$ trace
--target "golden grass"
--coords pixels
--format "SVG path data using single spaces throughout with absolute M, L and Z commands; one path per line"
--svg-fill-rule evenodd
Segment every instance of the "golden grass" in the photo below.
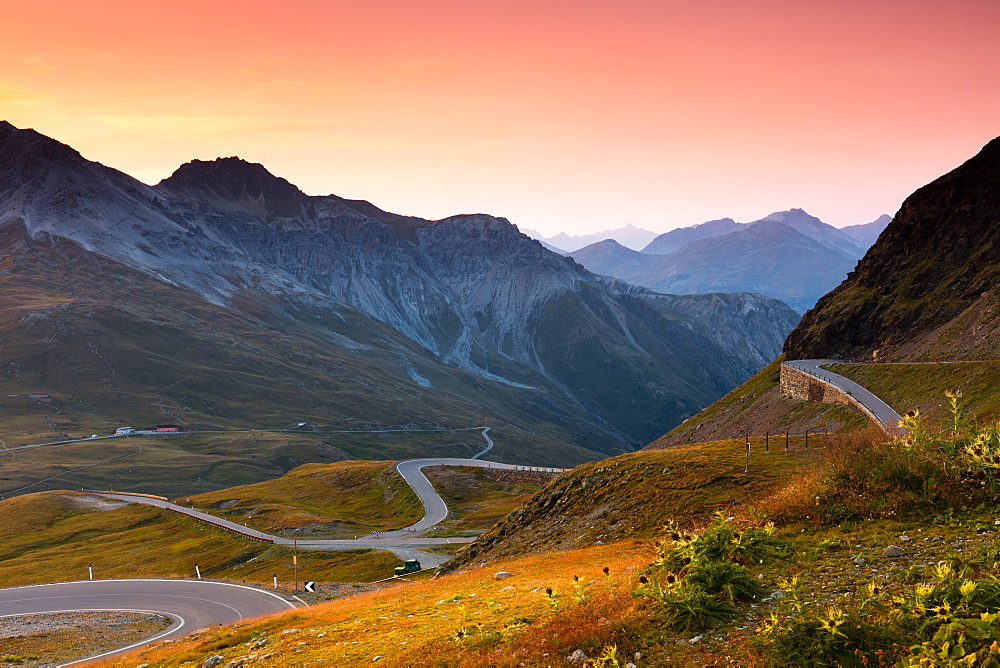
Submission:
M 613 643 L 626 651 L 635 641 L 624 628 L 643 615 L 630 593 L 639 572 L 651 560 L 653 552 L 649 542 L 628 543 L 510 560 L 421 583 L 405 584 L 268 618 L 235 627 L 204 632 L 190 638 L 98 665 L 132 666 L 141 663 L 164 667 L 201 661 L 213 654 L 221 654 L 229 661 L 255 654 L 269 654 L 270 665 L 361 665 L 381 656 L 381 665 L 517 666 L 554 664 L 579 647 L 592 656 Z M 492 576 L 500 569 L 515 573 L 514 577 L 497 581 Z M 552 598 L 546 595 L 547 587 L 553 590 Z M 581 577 L 576 587 L 573 575 Z M 609 576 L 601 571 L 607 565 Z
M 272 534 L 345 538 L 406 526 L 415 522 L 423 516 L 423 508 L 413 491 L 393 469 L 395 462 L 375 461 L 349 461 L 330 464 L 307 464 L 296 468 L 278 479 L 179 498 L 174 501 L 186 506 L 191 505 L 214 514 Z
M 194 577 L 197 562 L 204 576 L 269 584 L 276 573 L 281 583 L 291 585 L 294 575 L 290 548 L 252 541 L 166 510 L 134 504 L 119 505 L 88 494 L 69 492 L 46 492 L 0 501 L 0 587 L 88 578 L 88 565 L 93 565 L 95 578 L 160 577 Z M 372 581 L 389 576 L 400 561 L 389 553 L 371 550 L 343 552 L 299 552 L 299 579 L 340 582 Z
M 488 528 L 530 499 L 543 485 L 532 483 L 505 483 L 491 479 L 484 468 L 474 467 L 435 466 L 422 469 L 447 504 L 451 513 L 449 518 L 440 524 L 436 534 L 447 535 L 457 532 L 481 530 Z

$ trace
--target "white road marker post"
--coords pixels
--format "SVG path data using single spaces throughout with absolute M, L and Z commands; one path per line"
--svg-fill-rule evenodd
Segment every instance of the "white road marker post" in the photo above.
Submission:
M 277 574 L 273 574 L 273 586 L 276 591 L 278 589 L 278 585 Z
M 202 578 L 199 565 L 196 562 L 195 567 L 196 571 L 197 579 L 201 580 Z
M 93 574 L 93 570 L 92 565 L 88 565 L 89 579 L 92 580 L 94 579 Z

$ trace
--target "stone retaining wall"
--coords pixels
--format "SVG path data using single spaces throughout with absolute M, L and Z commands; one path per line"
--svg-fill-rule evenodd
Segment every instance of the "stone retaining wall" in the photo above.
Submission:
M 846 392 L 799 369 L 782 364 L 780 368 L 780 390 L 782 395 L 815 403 L 839 403 L 859 410 L 873 420 L 881 428 L 881 424 L 869 410 L 856 399 Z

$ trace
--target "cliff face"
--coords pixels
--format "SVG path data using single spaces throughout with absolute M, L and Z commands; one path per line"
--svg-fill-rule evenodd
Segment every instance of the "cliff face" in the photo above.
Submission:
M 994 315 L 998 302 L 995 292 L 1000 276 L 1000 138 L 991 141 L 971 160 L 912 194 L 847 280 L 821 299 L 789 336 L 783 349 L 790 359 L 825 358 L 896 360 L 993 357 L 999 353 L 996 331 L 1000 325 Z
M 408 392 L 414 385 L 461 397 L 482 394 L 512 394 L 505 406 L 508 416 L 546 414 L 546 421 L 575 434 L 574 445 L 610 452 L 641 445 L 717 398 L 778 352 L 776 343 L 794 317 L 782 303 L 747 295 L 707 300 L 699 296 L 667 298 L 592 274 L 571 260 L 548 251 L 503 219 L 477 213 L 433 221 L 387 213 L 368 203 L 331 196 L 309 196 L 261 167 L 235 158 L 190 162 L 156 187 L 147 186 L 121 173 L 85 159 L 70 148 L 34 132 L 0 125 L 0 223 L 14 223 L 29 238 L 69 239 L 85 251 L 115 261 L 224 309 L 271 314 L 317 334 L 342 353 L 393 368 Z M 738 341 L 717 334 L 726 327 L 746 335 Z M 372 389 L 360 383 L 353 391 L 361 397 Z M 68 271 L 53 263 L 50 272 Z

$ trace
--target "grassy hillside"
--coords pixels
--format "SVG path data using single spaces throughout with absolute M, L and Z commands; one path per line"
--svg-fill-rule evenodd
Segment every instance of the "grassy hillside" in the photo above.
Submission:
M 350 538 L 377 530 L 389 530 L 413 524 L 423 516 L 423 508 L 413 491 L 393 469 L 394 462 L 368 461 L 349 461 L 332 464 L 309 464 L 301 466 L 274 480 L 175 499 L 176 503 L 197 508 L 268 533 L 297 537 Z
M 292 549 L 240 538 L 236 534 L 209 526 L 173 512 L 135 504 L 125 504 L 78 492 L 43 492 L 0 501 L 0 587 L 88 578 L 88 565 L 93 565 L 95 578 L 149 577 L 194 577 L 196 562 L 205 577 L 269 584 L 274 573 L 289 590 L 293 579 Z M 389 553 L 371 550 L 348 552 L 301 552 L 298 560 L 300 578 L 339 582 L 368 582 L 391 575 L 399 560 Z
M 182 641 L 146 650 L 104 665 L 195 665 L 219 654 L 225 661 L 266 660 L 283 666 L 313 663 L 470 666 L 570 665 L 568 658 L 579 650 L 596 666 L 726 665 L 775 666 L 849 665 L 854 666 L 991 665 L 1000 658 L 1000 546 L 995 509 L 1000 498 L 1000 440 L 992 430 L 936 434 L 917 427 L 903 441 L 847 440 L 825 451 L 815 464 L 786 477 L 784 486 L 760 501 L 778 524 L 770 524 L 760 511 L 726 512 L 697 522 L 694 532 L 674 523 L 663 528 L 661 542 L 633 540 L 566 551 L 500 559 L 484 568 L 476 564 L 428 582 L 401 585 L 228 628 L 208 630 Z M 634 488 L 623 469 L 605 469 L 576 479 L 597 489 L 613 481 Z M 704 493 L 688 498 L 705 514 L 715 496 Z M 729 488 L 728 503 L 746 498 L 740 490 Z M 638 453 L 647 457 L 668 454 L 668 450 Z M 497 581 L 493 574 L 502 570 L 513 575 Z
M 275 433 L 260 431 L 220 434 L 180 434 L 163 437 L 144 436 L 73 443 L 4 453 L 2 449 L 9 439 L 0 438 L 0 496 L 54 489 L 112 489 L 172 496 L 189 495 L 277 478 L 290 470 L 307 462 L 328 463 L 342 460 L 395 458 L 404 459 L 427 455 L 465 457 L 482 449 L 484 441 L 479 431 L 340 433 L 315 431 Z
M 509 483 L 499 482 L 491 478 L 485 469 L 476 467 L 434 466 L 422 470 L 448 505 L 450 512 L 449 518 L 440 524 L 434 535 L 452 535 L 456 533 L 485 530 L 529 500 L 543 486 L 536 483 Z
M 996 392 L 1000 384 L 1000 361 L 978 361 L 976 362 L 891 364 L 852 364 L 834 365 L 831 369 L 858 382 L 883 399 L 900 413 L 918 410 L 930 420 L 939 423 L 948 417 L 946 392 L 957 390 L 962 392 L 961 402 L 967 415 L 983 421 L 994 421 L 1000 418 L 1000 395 Z
M 747 430 L 753 437 L 788 432 L 795 434 L 809 432 L 843 432 L 866 427 L 869 419 L 857 411 L 839 404 L 816 404 L 782 396 L 779 389 L 780 365 L 784 357 L 780 357 L 717 401 L 684 422 L 646 447 L 661 448 L 682 444 L 742 437 Z
M 443 567 L 446 572 L 506 557 L 633 539 L 657 537 L 669 521 L 697 521 L 718 508 L 753 504 L 814 464 L 819 454 L 817 439 L 812 439 L 812 450 L 805 450 L 804 438 L 793 438 L 786 454 L 783 444 L 774 444 L 770 454 L 764 454 L 763 443 L 754 444 L 746 473 L 745 441 L 732 440 L 682 445 L 664 449 L 645 450 L 583 465 L 557 477 L 518 509 L 500 521 Z
M 274 573 L 290 588 L 293 576 L 291 549 L 249 540 L 166 510 L 115 501 L 84 492 L 52 491 L 0 499 L 0 587 L 87 578 L 87 565 L 92 564 L 97 578 L 148 576 L 191 577 L 198 562 L 204 576 L 269 584 Z M 414 524 L 424 513 L 413 491 L 392 468 L 394 462 L 348 461 L 329 464 L 305 464 L 274 480 L 179 498 L 175 501 L 268 532 L 291 536 L 347 537 Z M 539 485 L 501 483 L 488 478 L 481 469 L 435 467 L 430 476 L 447 500 L 454 517 L 442 525 L 444 534 L 483 529 L 528 497 Z M 369 582 L 391 575 L 399 560 L 389 553 L 373 550 L 299 552 L 300 575 L 322 582 Z

